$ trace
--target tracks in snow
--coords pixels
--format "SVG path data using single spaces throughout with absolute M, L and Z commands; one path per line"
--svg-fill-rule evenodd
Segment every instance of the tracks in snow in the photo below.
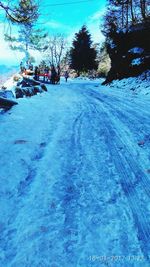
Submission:
M 128 127 L 128 131 L 133 130 L 133 126 L 132 121 L 130 122 L 126 116 L 126 120 L 124 120 L 123 111 L 121 112 L 117 110 L 118 106 L 115 102 L 115 106 L 104 98 L 95 92 L 89 93 L 92 105 L 100 116 L 103 114 L 103 118 L 106 129 L 104 136 L 112 157 L 116 168 L 120 177 L 120 182 L 123 190 L 128 200 L 128 202 L 133 214 L 135 224 L 137 231 L 137 235 L 141 245 L 141 248 L 146 259 L 149 261 L 150 245 L 149 246 L 150 230 L 150 226 L 148 205 L 150 196 L 150 182 L 149 178 L 146 174 L 142 167 L 136 160 L 134 150 L 133 143 L 128 142 L 128 138 L 126 130 L 126 123 Z M 133 110 L 133 114 L 130 113 L 130 116 L 136 116 L 139 120 L 141 114 Z M 145 126 L 145 130 L 149 129 L 148 118 L 144 120 L 148 123 Z M 136 128 L 136 124 L 134 130 L 137 130 L 137 137 L 139 133 Z M 100 107 L 97 102 L 101 102 L 102 104 Z M 127 111 L 128 114 L 128 108 Z
M 68 89 L 64 90 L 59 100 L 64 108 L 61 117 L 56 110 L 51 117 L 51 126 L 44 126 L 41 142 L 34 148 L 30 160 L 32 161 L 26 167 L 29 173 L 21 180 L 16 189 L 17 194 L 15 198 L 16 204 L 16 210 L 13 214 L 13 219 L 9 225 L 4 237 L 6 241 L 1 242 L 6 253 L 1 262 L 7 267 L 21 266 L 26 267 L 50 267 L 54 266 L 61 267 L 88 267 L 107 266 L 114 267 L 114 261 L 97 261 L 91 262 L 91 256 L 111 256 L 115 255 L 126 257 L 123 262 L 115 262 L 115 266 L 120 267 L 124 266 L 133 267 L 147 267 L 149 263 L 149 255 L 150 251 L 149 242 L 150 230 L 148 205 L 150 189 L 150 183 L 149 178 L 144 169 L 145 163 L 148 159 L 147 151 L 143 156 L 139 153 L 137 142 L 143 136 L 147 136 L 149 131 L 148 116 L 148 111 L 144 109 L 144 103 L 138 102 L 139 107 L 134 103 L 129 102 L 129 99 L 124 99 L 124 106 L 121 98 L 114 96 L 110 97 L 92 90 L 88 89 L 88 85 L 68 85 Z M 127 260 L 128 255 L 142 256 L 144 261 L 140 262 Z M 65 95 L 72 102 L 65 108 Z M 56 94 L 56 100 L 59 95 L 59 90 Z M 139 112 L 141 106 L 144 113 Z M 137 124 L 132 126 L 137 119 Z M 142 128 L 142 134 L 138 131 Z

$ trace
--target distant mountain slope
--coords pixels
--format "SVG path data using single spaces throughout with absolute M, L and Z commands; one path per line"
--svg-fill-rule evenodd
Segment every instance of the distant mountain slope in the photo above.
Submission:
M 0 86 L 2 86 L 4 82 L 18 70 L 17 66 L 8 66 L 4 64 L 0 64 Z
M 6 73 L 12 72 L 13 70 L 17 70 L 17 66 L 8 66 L 4 64 L 0 64 L 0 75 L 2 75 Z

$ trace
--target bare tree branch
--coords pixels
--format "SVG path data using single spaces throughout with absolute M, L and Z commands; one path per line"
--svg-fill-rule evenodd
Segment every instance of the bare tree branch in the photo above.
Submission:
M 64 57 L 66 50 L 67 42 L 65 38 L 62 34 L 58 34 L 49 38 L 48 43 L 47 41 L 48 47 L 46 51 L 46 60 L 47 58 L 50 63 L 51 61 L 51 64 L 56 66 L 60 65 L 61 62 L 63 57 Z

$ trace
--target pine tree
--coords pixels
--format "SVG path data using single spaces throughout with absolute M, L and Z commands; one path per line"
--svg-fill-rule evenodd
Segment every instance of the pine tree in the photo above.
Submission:
M 9 34 L 5 34 L 5 40 L 9 42 L 10 44 L 10 48 L 13 50 L 17 50 L 23 52 L 24 52 L 25 56 L 23 60 L 25 62 L 23 63 L 28 63 L 30 58 L 29 48 L 30 49 L 34 49 L 41 50 L 42 48 L 42 43 L 41 45 L 42 39 L 46 37 L 46 34 L 42 32 L 44 31 L 42 30 L 36 29 L 36 23 L 39 15 L 38 12 L 38 7 L 34 2 L 33 0 L 20 0 L 19 5 L 19 6 L 16 10 L 16 16 L 18 19 L 24 18 L 24 23 L 19 25 L 18 36 L 13 37 Z M 26 19 L 26 18 L 31 18 L 27 20 Z
M 10 2 L 6 3 L 7 1 L 0 1 L 0 8 L 2 8 L 5 12 L 6 13 L 6 17 L 10 22 L 15 23 L 22 24 L 30 22 L 36 19 L 37 17 L 38 2 L 36 5 L 36 1 L 28 0 L 20 0 L 20 1 L 18 4 L 15 0 L 15 3 L 11 3 L 14 1 L 9 1 Z M 23 11 L 27 10 L 26 11 L 26 12 Z
M 16 10 L 16 16 L 19 20 L 20 19 L 24 18 L 26 24 L 33 23 L 38 19 L 39 13 L 38 6 L 35 2 L 34 0 L 20 0 L 19 5 L 19 6 Z
M 115 79 L 126 77 L 140 73 L 148 68 L 149 63 L 147 59 L 147 55 L 149 54 L 148 41 L 148 37 L 150 21 L 150 11 L 147 7 L 150 0 L 107 0 L 107 10 L 104 19 L 103 32 L 106 38 L 106 45 L 111 61 L 111 68 L 108 74 L 107 83 Z M 136 67 L 132 65 L 132 61 L 137 58 L 136 54 L 129 51 L 135 47 L 141 47 L 144 51 L 141 57 L 142 63 Z
M 70 52 L 71 62 L 71 67 L 77 71 L 77 72 L 79 76 L 82 71 L 86 72 L 89 70 L 95 69 L 97 68 L 96 59 L 96 51 L 92 46 L 91 36 L 88 31 L 86 27 L 87 26 L 83 26 L 79 32 L 75 34 L 75 38 L 73 42 L 73 47 L 72 47 Z

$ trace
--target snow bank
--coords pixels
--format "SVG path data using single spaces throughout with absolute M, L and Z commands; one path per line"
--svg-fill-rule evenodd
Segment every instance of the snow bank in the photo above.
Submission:
M 3 86 L 4 83 L 8 81 L 6 80 L 9 80 L 12 76 L 13 75 L 17 72 L 15 71 L 18 71 L 18 68 L 15 66 L 11 66 L 11 67 L 4 65 L 0 65 L 0 87 Z
M 146 71 L 148 72 L 145 72 L 141 75 L 137 77 L 133 77 L 127 78 L 120 80 L 114 80 L 108 87 L 118 90 L 122 90 L 126 92 L 128 92 L 134 94 L 149 95 L 150 93 L 150 71 Z
M 4 82 L 2 88 L 1 87 L 0 92 L 4 92 L 3 88 L 5 88 L 5 92 L 9 91 L 13 91 L 12 92 L 15 97 L 15 89 L 17 82 L 18 81 L 14 81 L 14 76 L 15 75 L 11 76 L 8 80 Z
M 135 54 L 142 54 L 144 51 L 144 49 L 140 47 L 135 47 L 131 49 L 127 52 L 129 52 Z
M 135 58 L 137 59 L 133 59 L 131 63 L 132 66 L 139 65 L 143 62 L 142 58 Z
M 30 97 L 38 93 L 42 93 L 43 91 L 47 91 L 45 84 L 44 84 L 39 81 L 35 81 L 32 77 L 28 76 L 27 75 L 23 77 L 19 74 L 18 73 L 14 75 L 5 82 L 0 90 L 0 96 L 6 98 L 13 98 L 13 97 L 17 98 Z

